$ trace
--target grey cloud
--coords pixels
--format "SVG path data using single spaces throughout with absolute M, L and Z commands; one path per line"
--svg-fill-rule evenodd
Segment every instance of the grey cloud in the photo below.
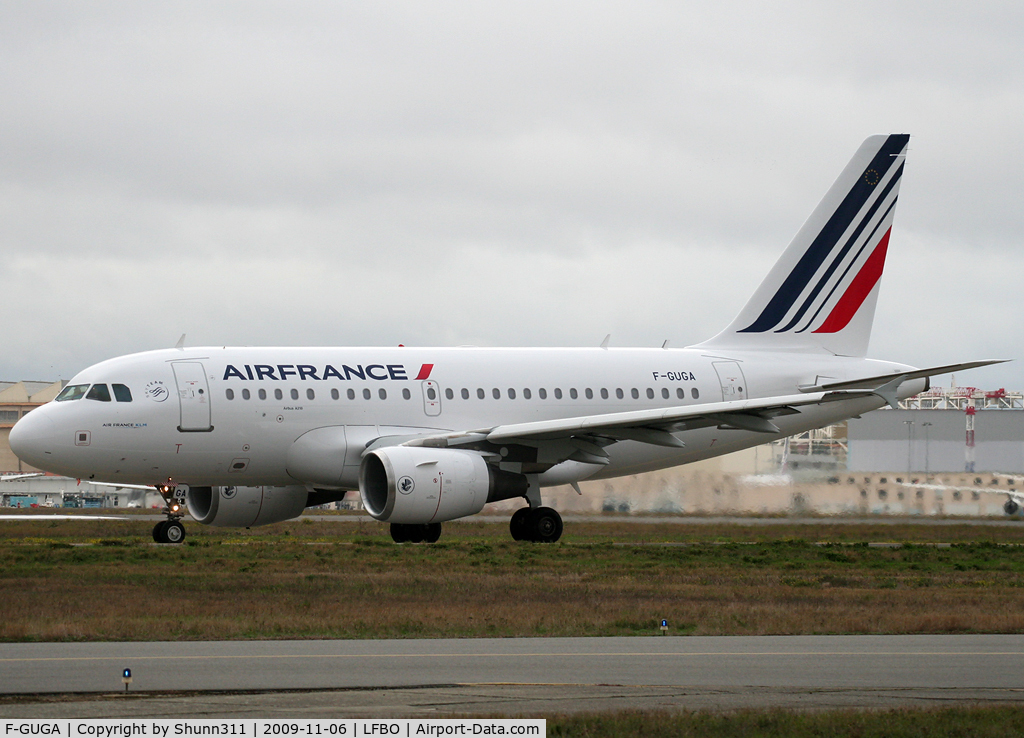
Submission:
M 1024 13 L 1013 3 L 786 4 L 522 3 L 500 7 L 471 3 L 65 3 L 22 2 L 0 7 L 0 96 L 13 103 L 0 107 L 0 233 L 13 331 L 1 367 L 12 378 L 70 372 L 106 356 L 170 344 L 185 330 L 196 342 L 299 343 L 588 344 L 612 331 L 618 345 L 680 345 L 709 336 L 729 322 L 865 135 L 895 131 L 914 133 L 878 314 L 873 353 L 920 364 L 1004 354 L 1019 342 L 1011 320 L 1024 306 L 1012 291 L 982 305 L 964 287 L 994 265 L 1003 275 L 1019 268 L 1022 179 L 1018 121 L 1024 118 Z M 999 368 L 1007 382 L 1024 388 L 1024 369 Z

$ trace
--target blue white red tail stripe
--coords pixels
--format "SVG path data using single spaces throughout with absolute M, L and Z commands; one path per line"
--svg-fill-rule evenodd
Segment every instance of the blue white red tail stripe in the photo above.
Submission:
M 847 326 L 879 280 L 883 270 L 891 229 L 889 228 L 864 265 L 823 323 L 813 332 L 818 333 L 836 333 Z
M 776 330 L 781 332 L 792 329 L 812 305 L 851 250 L 858 242 L 862 233 L 869 224 L 879 208 L 887 199 L 889 194 L 898 184 L 902 175 L 903 165 L 901 164 L 893 177 L 891 177 L 878 196 L 874 198 L 872 203 L 864 217 L 860 218 L 855 228 L 843 247 L 837 250 L 834 257 L 798 310 L 787 325 Z M 895 206 L 896 197 L 893 197 L 882 217 L 875 225 L 872 232 L 873 234 Z M 860 249 L 854 258 L 855 263 L 871 239 L 870 233 L 865 240 L 860 242 Z M 820 302 L 811 320 L 812 322 L 832 294 L 831 291 L 824 301 Z M 798 332 L 802 332 L 809 327 L 809 323 L 803 325 Z M 832 286 L 834 291 L 838 284 Z
M 861 264 L 861 256 L 870 245 L 875 244 L 877 248 L 880 244 L 875 241 L 876 235 L 884 223 L 888 226 L 884 234 L 883 240 L 887 246 L 892 220 L 890 215 L 895 207 L 896 201 L 895 197 L 866 239 L 862 243 L 857 253 L 847 265 L 844 271 L 823 300 L 819 301 L 818 307 L 808 321 L 796 332 L 804 332 L 816 321 L 819 315 L 827 305 L 831 304 L 832 297 L 841 285 L 852 285 L 847 279 L 850 272 L 856 265 Z M 881 265 L 880 263 L 878 279 L 881 275 L 881 269 L 884 265 L 884 257 Z M 866 268 L 866 263 L 862 268 Z
M 867 138 L 739 315 L 725 331 L 700 346 L 822 351 L 844 355 L 865 355 L 904 167 L 904 158 L 910 138 L 905 133 Z
M 855 218 L 862 213 L 865 203 L 871 200 L 876 202 L 894 188 L 887 187 L 880 191 L 877 187 L 893 167 L 897 167 L 897 175 L 902 175 L 902 161 L 898 161 L 910 138 L 905 133 L 889 136 L 844 198 L 786 279 L 758 317 L 739 332 L 764 332 L 778 327 L 821 266 L 836 249 L 841 238 L 849 229 Z M 873 208 L 860 219 L 864 221 L 874 212 Z M 836 255 L 836 262 L 841 261 L 844 252 Z M 889 180 L 894 186 L 898 181 L 898 176 Z

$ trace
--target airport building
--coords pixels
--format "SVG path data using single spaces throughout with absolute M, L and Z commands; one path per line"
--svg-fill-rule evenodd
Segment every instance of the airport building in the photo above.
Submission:
M 9 440 L 10 430 L 18 420 L 33 409 L 54 399 L 65 385 L 65 381 L 48 382 L 32 381 L 0 381 L 0 473 L 37 471 L 20 461 L 10 449 Z
M 163 507 L 162 498 L 155 492 L 106 486 L 92 483 L 88 481 L 53 475 L 45 475 L 0 482 L 0 506 L 18 508 L 114 508 Z
M 858 472 L 894 471 L 923 474 L 946 472 L 978 472 L 1016 474 L 1024 473 L 1024 395 L 1002 389 L 991 391 L 957 387 L 933 389 L 902 402 L 897 410 L 883 409 L 848 421 L 846 434 L 848 447 L 846 470 Z

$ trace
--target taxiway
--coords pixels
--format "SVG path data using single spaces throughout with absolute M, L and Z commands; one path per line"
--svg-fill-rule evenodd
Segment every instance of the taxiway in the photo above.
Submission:
M 900 705 L 1001 702 L 1024 703 L 1024 635 L 919 636 L 808 636 L 398 640 L 0 644 L 0 692 L 24 697 L 0 701 L 0 715 L 18 717 L 75 715 L 80 717 L 157 716 L 174 713 L 206 717 L 300 715 L 308 717 L 355 715 L 535 714 L 614 709 L 733 709 L 739 707 L 882 707 Z M 133 669 L 132 694 L 118 697 L 122 668 Z

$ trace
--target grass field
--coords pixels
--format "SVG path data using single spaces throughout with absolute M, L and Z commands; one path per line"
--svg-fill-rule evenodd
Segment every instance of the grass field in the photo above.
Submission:
M 1001 738 L 1024 735 L 1024 709 L 1000 705 L 996 707 L 966 707 L 872 711 L 828 711 L 824 712 L 772 711 L 742 711 L 734 713 L 688 712 L 677 713 L 637 712 L 608 713 L 548 718 L 546 735 L 568 738 L 662 738 L 779 738 L 917 738 Z
M 350 519 L 340 522 L 297 521 L 249 531 L 213 529 L 191 524 L 186 546 L 155 546 L 148 521 L 0 521 L 0 641 L 98 640 L 653 635 L 661 618 L 669 619 L 674 635 L 1024 632 L 1024 527 L 851 525 L 847 526 L 645 525 L 611 522 L 567 524 L 563 541 L 553 545 L 514 543 L 505 525 L 474 522 L 446 524 L 442 542 L 432 545 L 394 545 L 384 525 Z M 869 547 L 868 542 L 903 542 L 900 548 Z

